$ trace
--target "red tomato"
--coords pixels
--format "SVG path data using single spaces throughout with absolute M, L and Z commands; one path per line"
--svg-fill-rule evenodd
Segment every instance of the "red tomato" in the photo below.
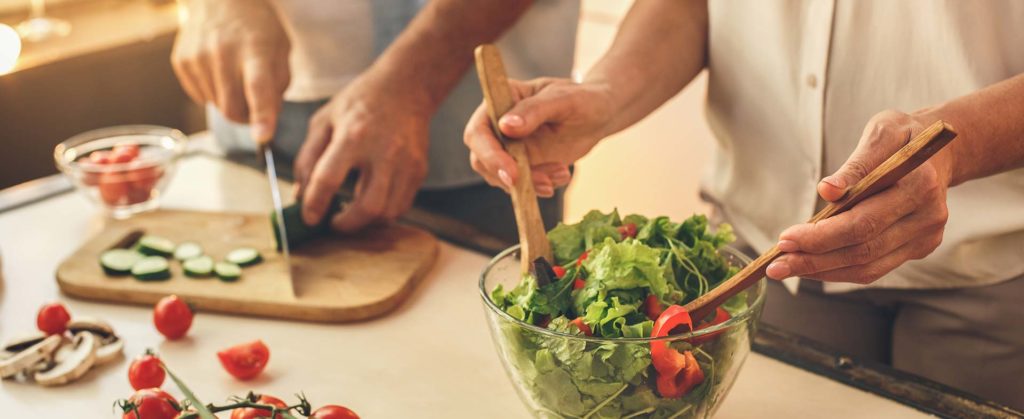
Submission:
M 135 204 L 144 202 L 150 198 L 153 190 L 162 176 L 162 170 L 158 167 L 146 167 L 144 168 L 134 169 L 127 172 L 126 176 L 129 182 L 127 198 L 130 204 Z
M 128 161 L 132 160 L 138 157 L 140 153 L 139 145 L 135 144 L 125 143 L 123 144 L 119 144 L 113 147 L 112 152 L 115 156 L 116 155 L 128 156 Z
M 346 407 L 334 405 L 325 405 L 314 411 L 310 417 L 310 418 L 323 419 L 359 419 L 359 416 L 354 412 Z
M 138 390 L 129 398 L 129 402 L 135 406 L 135 409 L 127 409 L 121 419 L 173 419 L 177 417 L 181 409 L 176 400 L 172 396 L 161 390 L 156 388 Z M 139 415 L 134 414 L 137 408 Z
M 156 329 L 168 339 L 173 340 L 179 339 L 185 335 L 191 326 L 193 318 L 193 313 L 190 307 L 181 299 L 175 295 L 169 295 L 160 300 L 155 306 L 153 314 L 153 319 Z
M 239 408 L 233 410 L 230 417 L 232 419 L 246 419 L 269 418 L 271 411 L 266 409 L 248 408 Z M 262 395 L 258 398 L 257 403 L 271 405 L 282 408 L 288 406 L 283 401 L 274 397 L 266 395 Z M 275 415 L 275 419 L 281 419 L 282 415 L 280 414 Z
M 554 271 L 555 275 L 557 278 L 561 278 L 565 275 L 566 271 L 566 269 L 560 266 L 556 266 L 558 265 L 552 267 L 553 272 Z
M 623 239 L 628 238 L 635 238 L 637 234 L 637 228 L 636 224 L 632 223 L 628 223 L 624 225 L 617 228 L 618 231 L 623 238 Z
M 127 179 L 122 173 L 110 172 L 100 173 L 98 182 L 98 186 L 101 198 L 104 202 L 110 205 L 120 205 L 126 202 L 129 184 Z
M 88 162 L 95 164 L 107 164 L 111 163 L 111 151 L 100 150 L 102 151 L 94 151 L 88 155 Z
M 118 164 L 131 162 L 136 156 L 122 151 L 118 151 L 116 150 L 110 154 L 110 159 L 111 163 Z
M 146 353 L 133 361 L 130 366 L 128 372 L 129 381 L 133 389 L 139 390 L 147 388 L 159 388 L 162 384 L 165 378 L 166 373 L 160 364 L 160 360 L 154 355 L 150 353 Z
M 67 324 L 71 319 L 70 315 L 66 309 L 61 303 L 53 302 L 42 306 L 37 315 L 37 326 L 39 330 L 49 335 L 61 334 L 65 332 L 67 328 Z
M 583 321 L 582 317 L 579 317 L 569 322 L 574 325 L 582 332 L 587 336 L 592 336 L 593 333 L 590 327 L 585 323 Z
M 247 380 L 255 377 L 260 374 L 265 367 L 269 359 L 270 353 L 268 347 L 260 340 L 256 340 L 248 343 L 236 345 L 218 352 L 217 355 L 222 365 L 227 372 L 236 378 L 242 380 Z

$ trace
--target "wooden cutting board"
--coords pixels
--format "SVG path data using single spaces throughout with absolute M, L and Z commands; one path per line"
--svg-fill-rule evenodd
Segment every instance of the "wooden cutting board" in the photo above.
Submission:
M 65 294 L 86 299 L 128 304 L 153 304 L 166 295 L 177 294 L 200 310 L 322 322 L 345 322 L 363 320 L 382 315 L 394 309 L 405 299 L 435 262 L 439 247 L 437 239 L 429 233 L 409 226 L 395 225 L 373 229 L 360 235 L 325 237 L 309 243 L 292 253 L 294 285 L 285 276 L 287 268 L 282 256 L 276 252 L 268 215 L 167 210 L 160 210 L 138 215 L 126 220 L 110 220 L 103 231 L 91 239 L 59 265 L 56 275 L 59 286 Z M 166 281 L 142 282 L 129 276 L 111 277 L 106 275 L 99 264 L 99 255 L 137 230 L 167 238 L 177 243 L 192 241 L 201 244 L 208 255 L 219 261 L 232 249 L 245 246 L 259 249 L 264 259 L 263 263 L 243 268 L 242 278 L 234 283 L 222 282 L 214 277 L 199 279 L 186 277 L 177 261 L 171 263 L 172 278 Z

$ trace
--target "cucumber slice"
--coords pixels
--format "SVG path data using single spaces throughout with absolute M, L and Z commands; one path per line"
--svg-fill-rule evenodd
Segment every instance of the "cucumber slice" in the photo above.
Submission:
M 198 244 L 193 242 L 186 242 L 178 245 L 174 252 L 174 257 L 176 260 L 183 261 L 203 256 L 204 252 L 202 247 Z
M 169 264 L 166 258 L 158 256 L 149 256 L 141 259 L 132 266 L 131 273 L 137 279 L 143 281 L 152 281 L 169 279 L 170 275 Z
M 182 262 L 183 269 L 186 276 L 199 278 L 200 277 L 209 277 L 213 272 L 214 266 L 214 262 L 212 258 L 208 256 L 200 256 L 194 258 L 188 259 Z
M 170 257 L 175 250 L 175 244 L 171 241 L 162 237 L 150 235 L 145 235 L 139 241 L 138 246 L 140 252 L 148 256 L 157 256 Z
M 233 282 L 238 280 L 241 275 L 241 268 L 236 264 L 228 262 L 217 262 L 214 267 L 214 272 L 219 279 L 226 282 Z
M 259 252 L 253 248 L 244 247 L 233 250 L 226 255 L 225 259 L 226 261 L 242 267 L 246 266 L 250 266 L 260 262 L 262 258 Z
M 113 276 L 127 275 L 131 273 L 132 267 L 144 256 L 133 250 L 127 249 L 116 248 L 103 252 L 100 257 L 100 264 L 106 274 Z
M 300 201 L 290 206 L 283 208 L 282 213 L 285 229 L 288 235 L 287 239 L 290 249 L 294 250 L 305 243 L 330 232 L 330 219 L 341 210 L 341 196 L 335 195 L 332 199 L 327 212 L 320 222 L 313 226 L 306 225 L 302 218 L 302 206 Z M 270 217 L 278 252 L 282 252 L 282 239 L 277 225 L 278 221 L 276 213 L 272 212 Z

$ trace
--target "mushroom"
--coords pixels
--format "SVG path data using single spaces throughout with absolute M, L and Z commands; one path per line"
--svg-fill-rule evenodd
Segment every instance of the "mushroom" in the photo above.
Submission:
M 7 378 L 15 376 L 24 370 L 28 369 L 50 357 L 61 345 L 63 338 L 59 335 L 53 335 L 40 338 L 36 337 L 28 337 L 14 341 L 4 346 L 4 351 L 8 353 L 9 357 L 0 362 L 0 378 Z
M 79 333 L 74 335 L 72 342 L 61 346 L 56 352 L 51 363 L 44 369 L 35 373 L 34 378 L 37 383 L 44 386 L 50 386 L 61 385 L 76 380 L 85 374 L 95 363 L 97 350 L 99 346 L 99 339 L 93 333 Z
M 99 341 L 99 347 L 96 353 L 96 365 L 104 364 L 118 358 L 123 353 L 124 342 L 115 333 L 112 327 L 104 321 L 97 318 L 83 316 L 72 319 L 67 326 L 69 331 L 74 334 L 85 332 L 92 333 Z

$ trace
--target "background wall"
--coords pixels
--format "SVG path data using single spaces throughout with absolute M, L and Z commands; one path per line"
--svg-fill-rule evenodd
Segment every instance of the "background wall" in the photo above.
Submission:
M 667 215 L 676 218 L 688 216 L 695 212 L 707 212 L 708 208 L 698 197 L 699 179 L 709 160 L 714 141 L 704 118 L 704 101 L 706 94 L 706 75 L 702 74 L 678 95 L 641 122 L 605 140 L 577 164 L 574 180 L 567 192 L 565 221 L 573 222 L 592 209 L 608 211 L 616 207 L 622 212 L 635 212 L 647 215 Z M 620 21 L 632 2 L 626 1 L 584 0 L 577 47 L 576 68 L 584 74 L 610 46 Z

